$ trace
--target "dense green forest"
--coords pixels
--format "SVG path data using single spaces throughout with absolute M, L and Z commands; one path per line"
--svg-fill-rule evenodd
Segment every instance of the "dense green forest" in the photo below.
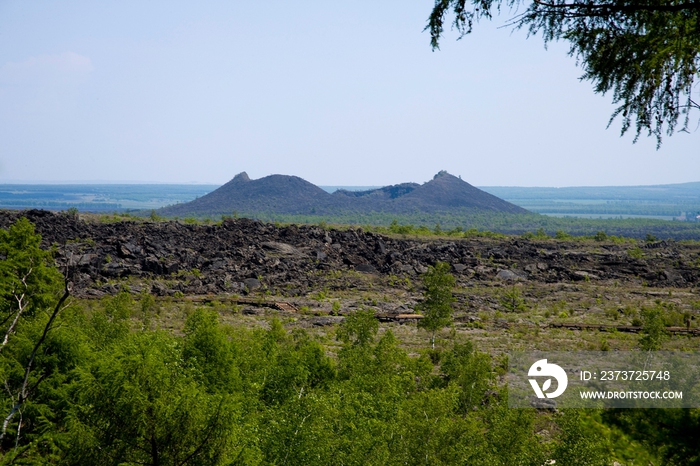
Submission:
M 29 184 L 0 184 L 0 204 L 1 208 L 18 209 L 37 208 L 51 210 L 65 210 L 71 208 L 76 208 L 83 212 L 121 212 L 127 209 L 145 209 L 156 208 L 171 204 L 190 201 L 195 198 L 206 194 L 217 187 L 213 185 L 179 185 L 139 184 L 49 184 L 45 185 Z
M 0 233 L 0 304 L 3 338 L 0 347 L 2 430 L 0 434 L 0 464 L 151 465 L 320 464 L 543 465 L 609 465 L 619 456 L 681 465 L 700 464 L 697 435 L 700 430 L 699 410 L 611 411 L 508 409 L 506 388 L 501 381 L 508 361 L 490 357 L 468 341 L 446 341 L 431 350 L 428 331 L 421 354 L 408 354 L 388 328 L 381 329 L 371 311 L 358 311 L 323 339 L 300 329 L 289 331 L 276 319 L 264 327 L 247 328 L 219 323 L 220 309 L 192 306 L 180 331 L 165 331 L 155 324 L 158 313 L 168 313 L 168 304 L 143 293 L 137 297 L 125 292 L 101 300 L 70 301 L 70 279 L 56 269 L 50 253 L 39 248 L 40 239 L 29 222 L 23 219 Z M 629 452 L 630 444 L 646 446 Z
M 700 240 L 700 222 L 667 221 L 641 218 L 611 219 L 592 219 L 553 217 L 537 214 L 514 214 L 483 211 L 455 211 L 451 212 L 416 213 L 409 215 L 401 215 L 382 213 L 366 213 L 330 215 L 286 215 L 266 213 L 231 213 L 232 217 L 245 217 L 271 222 L 318 224 L 350 225 L 361 226 L 370 230 L 383 231 L 382 227 L 390 227 L 394 224 L 404 228 L 400 231 L 408 235 L 437 229 L 443 232 L 476 231 L 515 235 L 534 233 L 539 230 L 552 237 L 556 236 L 558 232 L 573 236 L 592 236 L 602 231 L 607 235 L 641 239 L 651 236 L 661 239 L 688 240 Z M 184 220 L 197 221 L 207 220 L 214 221 L 218 219 L 192 217 Z
M 684 213 L 691 217 L 700 214 L 699 192 L 700 182 L 679 184 L 646 186 L 607 187 L 570 187 L 562 188 L 482 187 L 485 191 L 534 212 L 558 214 L 586 214 L 642 215 L 672 217 L 677 217 Z

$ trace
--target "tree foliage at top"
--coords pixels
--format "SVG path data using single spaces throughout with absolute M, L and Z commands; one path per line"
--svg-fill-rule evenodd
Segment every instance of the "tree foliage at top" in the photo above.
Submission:
M 680 121 L 682 132 L 691 129 L 691 112 L 700 109 L 699 101 L 693 99 L 694 85 L 700 74 L 700 2 L 696 0 L 534 0 L 530 3 L 526 0 L 437 0 L 426 28 L 430 30 L 432 46 L 438 48 L 448 13 L 454 15 L 452 25 L 463 36 L 471 32 L 475 21 L 489 19 L 503 8 L 515 9 L 522 6 L 527 8 L 512 19 L 510 24 L 516 28 L 526 28 L 531 35 L 541 33 L 546 43 L 555 40 L 567 40 L 570 44 L 569 54 L 576 57 L 584 70 L 582 78 L 592 82 L 596 93 L 612 92 L 613 103 L 618 105 L 611 117 L 610 123 L 618 116 L 622 118 L 622 135 L 632 128 L 636 130 L 635 143 L 642 132 L 655 137 L 659 147 L 664 133 L 672 135 Z

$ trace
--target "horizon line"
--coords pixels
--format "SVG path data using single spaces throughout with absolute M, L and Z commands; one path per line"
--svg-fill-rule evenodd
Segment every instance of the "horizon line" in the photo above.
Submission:
M 157 181 L 117 180 L 68 180 L 64 181 L 34 180 L 0 180 L 0 186 L 7 185 L 61 186 L 66 185 L 168 185 L 213 186 L 222 186 L 228 182 L 221 183 L 196 181 L 181 182 Z M 527 186 L 505 185 L 472 185 L 478 188 L 511 188 L 534 189 L 556 189 L 579 188 L 632 188 L 659 187 L 700 183 L 700 180 L 696 181 L 650 184 L 616 185 L 582 185 L 560 186 Z M 315 186 L 322 188 L 334 188 L 338 189 L 347 188 L 355 188 L 378 189 L 384 187 L 392 186 L 394 184 L 376 185 L 328 184 L 319 184 Z M 266 177 L 262 177 L 254 180 L 260 179 Z

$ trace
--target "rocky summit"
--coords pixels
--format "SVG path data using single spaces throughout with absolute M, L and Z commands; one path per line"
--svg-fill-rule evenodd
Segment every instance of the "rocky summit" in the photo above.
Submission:
M 521 280 L 532 283 L 629 283 L 648 286 L 679 287 L 696 286 L 700 280 L 700 269 L 695 263 L 700 246 L 671 242 L 648 243 L 643 258 L 636 258 L 628 252 L 637 244 L 594 243 L 512 238 L 505 239 L 481 238 L 419 240 L 388 237 L 358 229 L 326 229 L 316 226 L 277 226 L 247 219 L 229 219 L 217 225 L 191 225 L 174 221 L 164 222 L 126 221 L 110 223 L 82 220 L 71 214 L 33 210 L 29 211 L 0 211 L 0 227 L 6 228 L 21 216 L 27 217 L 42 235 L 44 246 L 57 245 L 57 262 L 74 267 L 75 295 L 87 297 L 115 293 L 120 279 L 133 278 L 131 291 L 147 291 L 158 295 L 240 293 L 261 287 L 286 295 L 302 295 L 317 287 L 323 275 L 339 271 L 411 278 L 422 273 L 437 261 L 448 262 L 461 281 L 480 282 Z
M 368 210 L 372 210 L 396 213 L 447 211 L 451 210 L 468 209 L 494 212 L 517 213 L 526 213 L 526 210 L 477 188 L 459 178 L 441 170 L 432 180 L 421 185 L 413 183 L 405 183 L 373 190 L 356 192 L 340 191 L 333 194 L 338 198 L 345 197 L 356 199 L 356 204 Z
M 333 207 L 333 199 L 331 195 L 322 189 L 296 176 L 272 175 L 256 180 L 251 180 L 246 173 L 242 172 L 227 183 L 214 191 L 193 201 L 166 207 L 159 210 L 160 214 L 165 216 L 214 215 L 230 214 L 234 212 L 252 213 L 257 212 L 268 212 L 290 214 L 308 213 L 317 209 L 324 212 Z
M 526 213 L 526 210 L 483 191 L 442 170 L 431 180 L 421 185 L 416 183 L 404 183 L 377 189 L 357 192 L 340 190 L 332 194 L 296 176 L 272 175 L 252 181 L 244 171 L 224 185 L 212 192 L 193 201 L 162 208 L 157 212 L 164 216 L 209 216 L 230 215 L 234 212 L 250 215 L 261 214 L 319 215 L 353 213 L 357 214 L 378 213 L 398 214 L 420 212 L 449 212 L 480 211 L 514 213 Z

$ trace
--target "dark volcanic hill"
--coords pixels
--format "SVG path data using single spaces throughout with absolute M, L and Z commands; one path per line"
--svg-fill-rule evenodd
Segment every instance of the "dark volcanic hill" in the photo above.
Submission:
M 422 185 L 411 192 L 400 198 L 400 202 L 417 210 L 430 210 L 443 208 L 465 208 L 514 213 L 526 213 L 526 210 L 477 188 L 458 178 L 445 172 L 439 172 L 434 179 Z
M 162 215 L 169 216 L 196 215 L 229 215 L 235 212 L 251 214 L 259 212 L 270 213 L 297 214 L 305 214 L 312 213 L 316 210 L 325 212 L 334 202 L 332 196 L 322 189 L 296 176 L 272 175 L 252 181 L 244 171 L 236 176 L 230 181 L 214 191 L 193 201 L 166 207 L 159 210 Z
M 377 212 L 395 214 L 422 212 L 452 212 L 481 211 L 515 213 L 527 213 L 524 209 L 483 191 L 442 170 L 431 180 L 421 185 L 414 183 L 404 183 L 372 190 L 356 192 L 341 190 L 331 194 L 297 176 L 273 175 L 251 181 L 244 171 L 232 180 L 216 190 L 191 202 L 171 206 L 160 209 L 159 213 L 166 216 L 178 216 L 193 215 L 197 216 L 231 214 L 235 212 L 248 215 L 263 214 L 289 214 L 318 215 Z
M 442 170 L 432 180 L 421 185 L 413 183 L 406 183 L 362 192 L 337 191 L 333 196 L 340 197 L 352 197 L 358 200 L 357 204 L 372 210 L 396 213 L 415 212 L 415 211 L 428 212 L 459 210 L 483 210 L 496 212 L 519 213 L 526 213 L 526 210 L 483 191 L 456 177 Z

